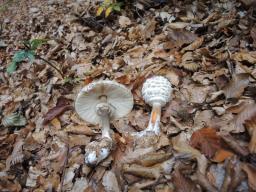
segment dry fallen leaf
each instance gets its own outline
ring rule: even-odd
[[[92,136],[97,134],[100,132],[96,132],[98,131],[92,129],[92,127],[88,127],[87,125],[71,125],[67,126],[64,130],[65,132],[75,134],[85,135]]]
[[[194,51],[194,50],[199,48],[203,43],[204,39],[204,37],[200,37],[196,39],[196,40],[186,47],[184,47],[181,51],[181,53],[184,53],[186,51]]]
[[[191,43],[196,40],[197,36],[193,33],[186,30],[169,30],[168,37],[169,38],[172,43],[173,41],[173,46],[177,47],[181,47],[182,45]]]
[[[149,153],[145,155],[141,156],[133,162],[135,162],[135,163],[146,167],[149,166],[156,165],[154,164],[160,163],[167,160],[168,159],[173,155],[171,153],[159,152],[161,153],[157,152],[153,152],[155,153]]]
[[[220,148],[220,137],[216,135],[216,130],[212,128],[203,128],[199,130],[194,132],[191,137],[190,143],[191,145],[192,146],[198,149],[204,154],[208,157],[211,158],[215,155],[216,151],[218,151]]]
[[[104,187],[106,192],[120,192],[120,190],[117,179],[115,175],[112,171],[108,171],[104,174],[103,178],[103,182],[102,183]]]
[[[253,64],[256,64],[256,52],[238,52],[234,54],[233,53],[232,58],[236,61],[246,61]]]
[[[255,26],[251,29],[250,34],[250,35],[253,40],[254,47],[256,47],[256,25],[253,25]]]
[[[250,137],[250,141],[249,146],[248,146],[251,153],[256,153],[256,116],[253,116],[253,117],[245,121],[245,125],[249,133],[251,138]]]
[[[256,105],[255,103],[253,104],[249,104],[245,107],[244,108],[237,116],[235,119],[236,132],[244,132],[245,130],[244,125],[246,121],[246,120],[250,120],[254,115],[255,117],[256,111]]]
[[[232,98],[239,98],[242,94],[243,93],[245,88],[248,86],[249,82],[249,74],[245,73],[240,73],[242,74],[237,74],[233,75],[233,76],[229,83],[225,86],[223,90],[225,95],[227,99]]]
[[[63,97],[60,97],[57,102],[56,106],[54,108],[50,109],[44,117],[44,119],[43,124],[47,124],[48,122],[52,120],[56,117],[60,115],[66,111],[72,109],[72,107],[69,102],[69,100]]]
[[[123,28],[127,27],[127,26],[131,25],[131,21],[128,17],[122,16],[120,16],[119,18],[119,22],[118,20],[120,26]]]
[[[234,154],[231,152],[223,149],[219,149],[215,154],[212,160],[213,161],[219,163],[220,163],[233,156]]]
[[[198,150],[194,148],[189,145],[187,140],[186,135],[184,132],[181,132],[179,135],[173,138],[172,139],[173,148],[180,153],[186,153],[190,154],[194,157],[202,156],[201,155],[201,154]]]
[[[174,191],[177,192],[185,192],[183,191],[190,192],[196,192],[200,191],[196,185],[196,184],[192,182],[192,180],[186,177],[177,169],[175,169],[172,180],[173,180],[174,185],[175,189]]]
[[[256,176],[256,168],[249,164],[242,164],[242,168],[246,173],[248,178],[248,182],[250,187],[253,191],[256,191],[256,184],[255,180]]]

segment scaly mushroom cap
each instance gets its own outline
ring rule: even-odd
[[[111,108],[111,112],[110,117],[111,119],[115,119],[123,117],[131,111],[133,106],[133,96],[130,90],[121,84],[113,81],[107,80],[102,80],[91,83],[83,88],[79,93],[76,99],[75,104],[75,108],[80,117],[84,120],[90,123],[94,124],[98,124],[100,121],[100,117],[96,111],[96,107],[99,103],[103,103],[100,98],[103,96],[106,96],[106,101]]]
[[[155,76],[146,80],[143,85],[142,90],[142,95],[146,103],[147,103],[152,106],[154,102],[157,102],[161,104],[161,106],[163,106],[169,101],[171,96],[172,90],[171,84],[168,79],[162,76]]]

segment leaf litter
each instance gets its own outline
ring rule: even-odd
[[[6,17],[0,17],[0,61],[1,65],[0,76],[0,112],[0,191],[9,191],[154,191],[255,191],[256,158],[255,81],[256,48],[255,7],[253,1],[238,0],[226,1],[177,1],[137,0],[123,4],[118,12],[110,12],[107,18],[95,15],[102,1],[42,1],[34,0],[29,3],[25,0],[21,0],[18,7],[15,1],[7,2],[0,11]],[[78,92],[83,86],[97,79],[109,79],[118,81],[131,89],[134,96],[135,106],[128,116],[111,123],[116,142],[116,149],[100,164],[92,169],[84,164],[84,147],[100,138],[100,129],[79,119],[72,106]],[[154,75],[162,75],[168,77],[174,88],[172,99],[164,108],[160,126],[162,131],[160,136],[147,141],[147,147],[136,144],[145,142],[135,141],[132,134],[147,127],[150,109],[144,102],[141,95],[141,88],[144,80]],[[50,67],[36,58],[26,59],[31,55],[19,56],[18,51],[22,51],[22,43],[34,39],[48,39],[35,53],[52,62],[64,74],[64,80]],[[12,56],[16,59],[13,63]]]

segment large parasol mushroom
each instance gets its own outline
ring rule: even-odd
[[[100,124],[102,129],[102,138],[100,142],[94,141],[87,145],[85,151],[85,163],[92,166],[96,165],[104,159],[109,155],[111,150],[114,146],[114,143],[110,133],[110,120],[111,120],[123,117],[131,111],[133,106],[133,97],[131,91],[124,86],[116,82],[108,80],[102,80],[95,82],[91,83],[82,89],[78,95],[75,104],[75,108],[80,117],[84,120],[92,124]]]
[[[168,79],[162,76],[154,76],[154,77],[147,79],[143,85],[142,90],[142,95],[146,103],[148,103],[151,107],[152,105],[152,111],[150,116],[150,120],[147,128],[141,132],[140,131],[139,136],[142,136],[148,133],[153,133],[157,135],[160,133],[160,128],[159,126],[161,114],[161,108],[169,101],[171,97],[172,89],[171,84]]]

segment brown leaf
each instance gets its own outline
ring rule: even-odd
[[[199,190],[196,185],[196,184],[192,182],[192,180],[186,177],[181,173],[180,172],[177,168],[174,172],[172,180],[173,180],[174,185],[175,189],[174,191],[177,192],[198,192]]]
[[[249,146],[248,146],[251,153],[256,153],[256,116],[254,116],[250,119],[245,121],[245,125],[249,133],[251,138],[250,137],[250,141]]]
[[[183,46],[182,45],[191,43],[196,40],[197,37],[198,36],[193,33],[186,30],[169,30],[168,37],[174,44],[174,46],[179,47]]]
[[[58,118],[53,118],[55,119],[51,120],[51,124],[53,125],[56,130],[60,130],[61,128],[61,123]]]
[[[119,83],[123,84],[128,85],[131,83],[131,76],[129,75],[124,74],[120,76],[115,78],[115,80]]]
[[[144,167],[140,165],[133,164],[129,165],[130,164],[125,164],[123,167],[123,172],[129,174],[135,175],[135,176],[147,178],[151,179],[155,179],[159,178],[160,174],[160,170],[159,167]]]
[[[220,149],[220,137],[216,135],[216,130],[212,128],[203,128],[199,130],[194,132],[191,137],[190,143],[191,145],[192,146],[198,149],[204,154],[208,157],[211,158],[213,157],[218,149]]]
[[[256,64],[256,52],[238,52],[232,55],[232,59],[234,59],[236,61],[241,61],[239,62],[243,61],[246,61],[253,64]]]
[[[223,141],[236,153],[242,156],[247,156],[249,153],[248,149],[246,148],[248,147],[242,146],[237,140],[236,141],[234,137],[228,133],[219,133],[220,136]]]
[[[232,98],[239,98],[242,94],[243,93],[245,88],[248,86],[249,82],[249,74],[245,73],[241,73],[239,74],[235,74],[230,81],[224,88],[223,90],[225,95],[227,99]]]
[[[181,53],[184,53],[186,51],[192,51],[199,48],[202,44],[204,40],[204,37],[200,37],[198,38],[192,43],[186,47],[184,47],[181,51]]]
[[[256,1],[254,0],[240,0],[244,5],[249,6],[250,6],[256,3]]]
[[[256,105],[255,103],[253,104],[249,104],[244,108],[242,112],[238,114],[235,120],[236,132],[242,132],[246,131],[244,129],[244,124],[246,120],[250,120],[254,115],[255,117],[256,111]]]
[[[256,47],[256,25],[253,25],[255,26],[251,29],[250,34],[250,35],[253,40],[254,47]]]
[[[103,184],[104,187],[106,192],[120,192],[120,190],[117,179],[115,173],[114,173],[111,171],[107,171],[104,175],[102,184]]]
[[[241,183],[245,178],[245,176],[243,172],[242,173],[242,169],[241,162],[235,157],[227,161],[225,168],[226,173],[225,174],[224,180],[221,187],[220,191],[224,192],[226,191],[231,192],[236,191],[236,189]]]
[[[233,156],[234,154],[232,152],[222,149],[218,150],[215,154],[215,155],[212,160],[215,162],[220,163]]]
[[[72,109],[72,107],[69,102],[69,100],[63,97],[59,97],[56,106],[49,110],[44,117],[44,119],[43,124],[47,124],[48,122],[52,120],[56,117],[57,117],[66,111]]]
[[[65,128],[65,132],[70,133],[84,135],[92,136],[97,134],[98,132],[94,130],[90,127],[89,127],[86,125],[71,125]]]
[[[186,138],[186,134],[183,132],[182,132],[177,136],[172,138],[172,144],[174,149],[180,153],[186,153],[190,154],[195,157],[197,157],[201,156],[201,154],[198,150],[194,148],[189,145]]]
[[[143,166],[151,166],[161,162],[165,161],[171,157],[172,155],[171,153],[159,152],[152,152],[154,153],[149,153],[145,155],[139,157],[139,159],[135,160],[135,164],[136,163]]]
[[[253,191],[256,191],[256,184],[255,180],[256,176],[256,168],[249,164],[244,164],[243,163],[242,168],[246,173],[248,178],[248,182],[250,187]]]

